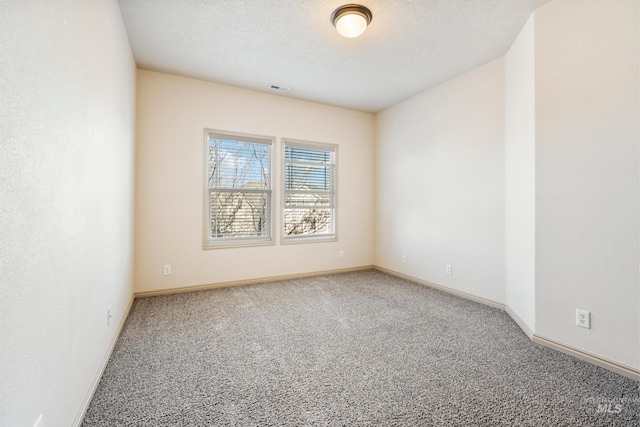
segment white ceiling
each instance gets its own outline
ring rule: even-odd
[[[338,34],[330,21],[331,12],[350,0],[119,0],[123,16],[137,65],[143,68],[261,91],[270,92],[269,85],[274,84],[291,88],[287,96],[370,112],[376,112],[505,54],[533,10],[550,0],[360,0],[373,12],[373,20],[364,35],[355,39],[345,39]]]

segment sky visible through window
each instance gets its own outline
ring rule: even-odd
[[[269,162],[270,145],[266,144],[218,139],[210,136],[209,143],[209,187],[228,188],[243,188],[249,186],[253,188],[269,188],[270,168]]]

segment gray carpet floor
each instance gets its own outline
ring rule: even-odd
[[[505,312],[375,271],[343,274],[138,299],[134,304],[83,422],[84,426],[477,426],[504,425],[535,426],[640,426],[640,383],[531,342]]]

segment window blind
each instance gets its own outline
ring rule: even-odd
[[[335,147],[305,143],[300,143],[285,141],[284,151],[285,157],[284,170],[284,222],[283,227],[285,239],[320,236],[326,237],[334,235],[335,229],[335,160],[336,156]]]

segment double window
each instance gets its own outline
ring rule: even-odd
[[[205,188],[205,248],[248,245],[273,244],[273,194],[272,190],[273,150],[274,140],[269,138],[205,130],[206,183]],[[284,140],[283,145],[281,215],[282,243],[335,239],[336,220],[335,203],[336,146],[330,145]]]

